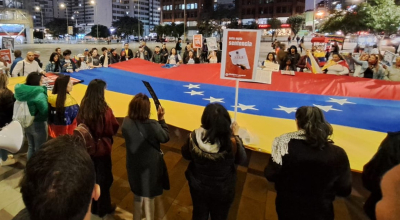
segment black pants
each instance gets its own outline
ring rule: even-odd
[[[109,213],[111,208],[111,201],[110,190],[113,180],[111,155],[96,157],[91,157],[94,164],[96,173],[96,182],[100,187],[101,193],[98,201],[92,200],[92,207],[91,212],[98,215],[102,217]]]
[[[229,193],[225,195],[218,194],[214,193],[209,193],[199,190],[194,189],[190,186],[190,191],[192,199],[193,205],[193,215],[192,220],[208,220],[210,215],[212,220],[225,220],[228,218],[229,210],[234,199],[234,189]]]

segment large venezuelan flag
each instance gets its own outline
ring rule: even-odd
[[[352,169],[360,172],[363,166],[373,155],[388,131],[400,131],[400,83],[343,76],[334,76],[323,74],[296,73],[296,76],[282,75],[278,73],[272,73],[272,85],[240,82],[238,114],[237,120],[241,127],[245,128],[258,139],[257,143],[249,145],[251,149],[263,152],[271,152],[271,145],[274,138],[284,133],[296,130],[295,117],[295,112],[298,107],[306,105],[319,107],[324,111],[328,121],[333,125],[334,131],[333,139],[335,143],[345,149],[349,157]],[[93,79],[97,78],[104,79],[108,83],[106,95],[106,99],[117,117],[126,117],[128,109],[128,105],[133,95],[141,92],[148,93],[141,80],[150,82],[166,110],[166,119],[167,123],[189,130],[199,127],[201,115],[206,105],[211,102],[220,102],[232,113],[234,109],[235,81],[220,79],[220,64],[207,64],[185,65],[169,69],[164,69],[159,65],[136,59],[112,65],[111,68],[101,68],[74,73],[73,77],[84,80],[83,84],[75,85],[72,95],[79,103],[84,94],[87,84]],[[156,115],[153,107],[152,116]]]

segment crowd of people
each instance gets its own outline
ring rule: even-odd
[[[365,78],[378,79],[390,81],[400,81],[400,56],[396,57],[396,61],[391,67],[380,63],[384,58],[377,48],[373,48],[372,50],[362,51],[357,57],[351,53],[345,54],[340,53],[339,45],[335,42],[325,50],[313,46],[311,50],[305,50],[308,52],[304,55],[301,55],[304,48],[304,40],[301,38],[299,46],[291,45],[289,49],[286,50],[286,44],[276,41],[272,42],[272,46],[275,51],[268,53],[265,61],[261,62],[261,67],[264,67],[266,62],[278,64],[280,70],[294,71],[298,71],[302,72],[308,70],[307,63],[308,53],[309,51],[318,65],[322,62],[326,63],[321,67],[322,73],[336,75],[344,75]],[[323,61],[316,54],[321,54],[322,51],[326,56],[321,57]],[[302,51],[298,52],[298,47]]]
[[[43,84],[46,72],[74,72],[87,68],[105,67],[110,64],[135,58],[148,59],[153,62],[174,64],[183,63],[192,64],[207,60],[211,63],[219,61],[215,51],[203,54],[200,50],[193,50],[189,44],[181,57],[182,48],[172,48],[169,54],[165,44],[152,51],[144,44],[134,53],[126,43],[120,53],[113,49],[102,48],[101,54],[94,48],[72,58],[70,50],[56,49],[43,71],[39,52],[28,52],[26,59],[21,59],[21,51],[15,50],[20,59],[13,65],[12,76],[26,75],[26,83],[15,85],[15,94],[7,88],[9,76],[0,73],[0,129],[12,121],[14,101],[27,102],[30,114],[35,117],[33,123],[24,129],[28,147],[27,162],[24,176],[21,182],[21,192],[26,208],[13,219],[56,219],[75,220],[90,219],[90,213],[103,217],[114,212],[117,206],[111,202],[110,189],[113,183],[112,164],[111,158],[113,138],[120,126],[126,143],[126,167],[131,190],[134,194],[134,220],[140,220],[144,214],[147,220],[153,220],[155,211],[154,198],[163,194],[164,190],[170,190],[170,181],[160,145],[169,141],[169,130],[165,120],[165,109],[159,105],[157,112],[157,120],[150,119],[150,98],[141,93],[134,96],[127,107],[128,114],[120,125],[105,98],[106,82],[97,78],[90,82],[80,104],[69,94],[74,88],[69,74],[60,74],[56,80],[51,94],[47,95],[47,89]],[[305,219],[334,219],[333,202],[336,196],[349,196],[352,188],[351,170],[346,152],[330,139],[333,134],[332,126],[327,122],[322,111],[316,107],[303,106],[296,110],[295,120],[298,130],[278,137],[274,140],[270,160],[264,172],[268,181],[274,182],[277,193],[276,210],[280,220]],[[225,107],[214,102],[205,107],[200,122],[201,126],[191,132],[181,150],[182,156],[190,162],[185,174],[189,184],[193,205],[193,220],[224,220],[228,218],[230,208],[235,198],[236,176],[237,165],[243,165],[248,159],[239,132],[239,124],[233,121]],[[365,187],[372,192],[364,207],[370,218],[379,220],[400,219],[400,213],[397,208],[400,195],[396,187],[400,182],[400,158],[395,151],[400,145],[400,133],[390,133],[372,159],[364,168],[363,179]],[[394,77],[400,78],[393,68],[400,68],[400,59],[396,59],[396,67],[390,68],[378,64],[379,56],[363,54],[360,59],[353,58],[358,67],[356,76],[365,78]],[[285,45],[278,45],[278,51],[269,53],[265,61],[279,64],[282,70],[306,69],[306,55],[301,56],[294,45],[285,50]],[[346,65],[340,54],[332,51],[332,58],[322,69],[328,74],[346,75],[351,72],[343,70]],[[84,142],[73,133],[82,124],[87,126],[96,144],[96,152],[89,155]],[[7,152],[0,149],[0,162],[7,160]],[[316,53],[316,47],[309,52]]]
[[[28,161],[21,184],[22,197],[26,206],[14,219],[18,220],[23,219],[90,219],[90,213],[103,217],[114,212],[116,207],[111,201],[110,188],[113,182],[111,154],[113,138],[120,126],[105,98],[106,82],[97,78],[90,82],[83,98],[79,105],[70,94],[73,88],[70,76],[61,74],[56,80],[52,93],[48,97],[46,88],[42,86],[43,74],[39,72],[33,72],[28,74],[25,84],[16,84],[14,95],[7,87],[8,76],[0,73],[0,115],[1,127],[11,122],[13,114],[13,101],[18,100],[27,102],[31,115],[36,116],[31,126],[25,128],[25,133],[28,144]],[[298,130],[281,136],[274,140],[270,160],[265,170],[265,178],[274,183],[277,192],[276,207],[279,219],[334,219],[333,202],[336,196],[347,196],[351,194],[352,184],[350,166],[346,152],[331,141],[330,137],[333,133],[332,127],[326,120],[323,113],[319,108],[305,106],[298,109],[295,116]],[[192,132],[181,149],[182,156],[190,162],[185,174],[189,184],[193,205],[193,220],[227,219],[235,194],[237,165],[244,164],[248,159],[239,134],[239,126],[237,122],[232,122],[229,114],[225,107],[217,103],[206,105],[200,122],[201,126]],[[171,188],[168,173],[160,145],[169,141],[169,131],[165,119],[165,110],[160,106],[157,110],[158,120],[150,119],[150,101],[146,95],[138,93],[127,106],[127,114],[122,123],[122,134],[126,140],[127,170],[130,187],[134,195],[134,219],[139,220],[143,214],[149,220],[154,219],[155,207],[154,198]],[[390,195],[400,181],[399,168],[383,174],[400,163],[396,150],[400,143],[400,133],[391,133],[383,143],[376,156],[366,165],[363,178],[367,188],[373,192],[365,207],[372,219],[387,220],[384,216],[390,211],[392,216],[399,216],[398,209],[388,209],[397,205],[400,194]],[[96,153],[89,154],[84,142],[74,134],[74,130],[82,124],[86,125],[96,144]],[[379,183],[383,176],[382,192]]]

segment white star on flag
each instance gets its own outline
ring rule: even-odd
[[[205,95],[203,93],[205,92],[203,91],[197,91],[191,90],[191,92],[185,92],[183,93],[187,93],[191,95],[191,96],[196,95]]]
[[[332,105],[328,106],[325,106],[313,104],[316,108],[317,107],[326,112],[328,112],[332,110],[333,111],[343,111],[338,109],[332,108]]]
[[[209,97],[211,98],[203,98],[203,100],[211,101],[209,102],[211,103],[217,102],[224,103],[223,98],[215,98],[211,96]]]
[[[188,85],[184,85],[184,87],[187,87],[189,89],[194,89],[192,88],[200,89],[200,85],[198,84],[199,85],[190,84]]]
[[[325,102],[332,102],[337,103],[341,105],[348,104],[357,104],[352,102],[347,101],[347,99],[339,99],[329,98],[331,99]]]
[[[238,103],[237,109],[238,108],[240,108],[242,111],[247,110],[259,110],[255,108],[254,109],[255,105],[245,105]],[[234,107],[236,106],[231,106]]]
[[[278,108],[274,108],[274,110],[279,110],[284,111],[289,114],[289,113],[296,112],[297,108],[298,107],[286,107],[278,105],[280,107]]]

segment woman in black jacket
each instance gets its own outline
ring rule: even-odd
[[[348,196],[351,192],[351,172],[348,157],[343,149],[335,145],[329,138],[332,134],[332,127],[325,119],[322,111],[318,107],[303,106],[298,109],[296,113],[296,119],[298,131],[285,134],[274,139],[272,150],[271,157],[265,171],[265,175],[268,181],[275,182],[275,188],[277,192],[276,203],[276,210],[280,220],[334,220],[333,202],[336,196]]]
[[[191,161],[185,173],[187,180],[188,180],[193,204],[193,220],[208,220],[210,215],[212,220],[223,220],[227,219],[230,207],[234,199],[235,194],[236,176],[236,168],[235,164],[241,164],[245,162],[247,158],[242,141],[238,136],[239,126],[235,121],[231,126],[231,119],[226,109],[220,104],[214,103],[208,105],[204,110],[201,121],[202,126],[191,133],[186,143],[181,150],[184,158]]]
[[[198,56],[195,56],[193,51],[189,51],[188,54],[188,55],[189,56],[185,57],[184,62],[184,64],[199,64],[200,62],[200,60]]]
[[[122,133],[126,141],[127,169],[131,190],[134,194],[134,220],[141,220],[142,206],[144,202],[146,219],[154,219],[154,197],[161,195],[164,189],[169,190],[169,180],[162,152],[160,148],[160,143],[165,143],[169,141],[168,127],[164,119],[164,109],[160,106],[158,110],[158,121],[149,119],[150,113],[150,103],[149,98],[145,95],[139,92],[132,100],[129,105],[128,115],[124,120],[122,126]]]
[[[12,121],[13,112],[13,108],[15,100],[13,92],[7,88],[8,82],[8,78],[6,74],[0,74],[0,129]],[[4,150],[0,150],[0,165],[1,167],[2,161],[6,161],[8,157],[8,152]]]
[[[364,187],[370,191],[371,193],[364,205],[364,210],[368,217],[372,220],[376,220],[375,211],[375,207],[378,201],[382,199],[381,181],[384,174],[391,169],[400,163],[400,132],[389,132],[386,138],[382,142],[377,152],[369,162],[364,166],[363,171],[362,178]]]

